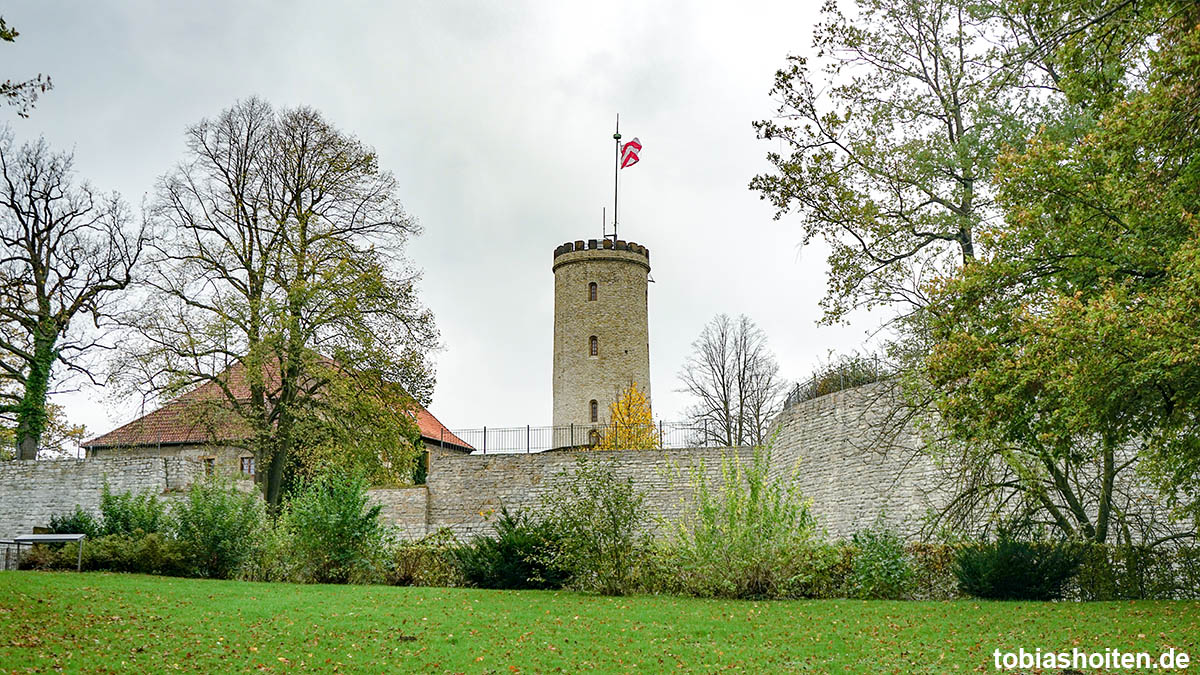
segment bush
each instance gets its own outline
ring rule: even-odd
[[[381,579],[384,571],[385,544],[384,529],[378,518],[381,505],[368,506],[367,482],[363,477],[346,475],[339,472],[328,472],[304,484],[288,503],[279,525],[291,536],[300,567],[297,573],[302,580],[320,583],[340,583],[363,582]]]
[[[1080,568],[1081,550],[1079,546],[1069,542],[1033,542],[1019,541],[1003,534],[994,542],[985,542],[961,548],[956,563],[956,574],[961,590],[971,596],[988,599],[1053,600],[1062,598],[1066,585]]]
[[[107,484],[103,486],[100,505],[101,519],[101,535],[131,535],[138,530],[144,533],[161,533],[167,528],[166,504],[153,495],[144,493],[135,495],[128,491],[120,494],[112,494]]]
[[[475,537],[469,544],[459,547],[455,553],[460,568],[467,582],[480,588],[505,589],[548,589],[561,588],[568,580],[569,574],[554,564],[560,547],[550,523],[532,518],[526,513],[513,513],[502,507],[495,528],[495,535]]]
[[[236,575],[240,579],[250,581],[303,583],[309,581],[292,535],[282,518],[274,520],[268,518],[258,536],[250,555],[242,561]]]
[[[642,505],[644,498],[634,487],[630,479],[617,479],[612,462],[579,458],[574,471],[562,473],[556,487],[543,498],[544,513],[553,536],[561,544],[549,564],[570,574],[573,586],[607,595],[624,595],[634,588],[638,567],[647,550]]]
[[[93,539],[97,537],[100,531],[100,525],[94,516],[77,505],[74,511],[68,514],[52,516],[49,522],[49,528],[51,534],[85,534],[88,538]]]
[[[680,578],[678,584],[682,592],[695,596],[737,598],[766,598],[792,596],[792,583],[803,583],[800,565],[806,546],[815,538],[816,526],[807,501],[802,497],[790,475],[770,476],[770,454],[768,449],[756,448],[751,462],[743,462],[735,453],[722,457],[721,479],[718,485],[710,487],[702,465],[692,473],[692,486],[695,502],[695,512],[676,524],[673,540]],[[805,562],[816,562],[811,556]]]
[[[856,353],[841,356],[817,368],[808,380],[795,386],[789,393],[786,403],[789,405],[797,402],[811,400],[832,393],[880,381],[890,376],[891,371],[886,364],[881,363],[879,356],[861,355]]]
[[[449,530],[443,529],[416,542],[401,542],[394,546],[385,577],[385,582],[391,585],[402,586],[433,586],[446,587],[461,586],[465,583],[456,554],[460,544]]]
[[[900,537],[894,531],[883,529],[867,529],[855,532],[852,541],[855,550],[850,578],[849,594],[858,599],[903,599],[910,594],[914,579],[914,571]]]
[[[961,596],[955,574],[955,564],[959,549],[954,545],[946,543],[934,543],[916,542],[908,544],[906,548],[913,568],[913,581],[910,597],[915,600],[944,600],[953,599]]]
[[[176,542],[158,533],[145,534],[136,530],[132,535],[105,535],[95,539],[85,541],[82,553],[82,570],[87,571],[105,571],[180,576],[185,575],[187,568],[183,554]],[[60,570],[76,570],[78,550],[75,546],[50,547],[37,545],[22,559],[21,567],[27,569]]]
[[[1082,547],[1080,570],[1068,595],[1082,600],[1177,599],[1200,597],[1200,573],[1197,549],[1192,547],[1163,545],[1159,546],[1088,544]]]
[[[787,597],[810,598],[840,598],[846,596],[846,587],[852,571],[854,551],[852,547],[841,544],[816,543],[801,547],[795,555],[794,564],[787,586]]]
[[[262,502],[256,494],[239,492],[226,482],[213,478],[206,481],[194,483],[186,497],[175,505],[172,511],[172,528],[182,551],[186,557],[189,573],[195,576],[217,578],[230,578],[244,562],[250,558],[264,522],[265,513]]]

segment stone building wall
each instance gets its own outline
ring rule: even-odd
[[[212,460],[213,470],[225,475],[232,475],[245,479],[252,479],[253,475],[241,475],[242,458],[253,458],[253,453],[243,448],[231,446],[197,443],[187,443],[156,446],[140,446],[93,448],[88,451],[89,458],[101,459],[166,457],[192,460],[203,463],[207,458]]]
[[[599,422],[607,421],[611,402],[634,381],[649,397],[648,276],[650,270],[648,250],[635,243],[590,240],[565,244],[556,249],[552,268],[555,278],[554,332],[552,387],[553,399],[553,425],[560,428],[569,425],[584,426],[590,423],[589,401],[597,400]],[[598,337],[597,356],[590,356],[590,336]],[[589,300],[589,283],[597,283],[596,300]],[[568,443],[555,438],[555,447],[563,447]]]
[[[203,474],[202,465],[195,461],[178,458],[117,458],[112,459],[64,460],[51,461],[19,460],[0,462],[0,539],[7,539],[19,534],[30,534],[33,527],[48,526],[50,517],[71,512],[77,506],[98,515],[102,489],[106,483],[112,492],[125,492],[161,494],[180,492]]]

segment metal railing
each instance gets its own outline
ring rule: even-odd
[[[868,357],[852,357],[834,363],[818,372],[804,382],[795,384],[789,391],[784,403],[785,408],[802,401],[810,400],[832,393],[879,381],[892,373],[881,361],[878,355]]]
[[[600,445],[606,438],[626,439],[632,437],[648,442],[639,444],[668,449],[700,447],[716,447],[720,445],[710,438],[710,429],[705,425],[657,421],[650,425],[642,424],[629,428],[618,425],[601,423],[555,426],[491,427],[450,430],[453,434],[482,454],[517,453],[534,453],[562,449],[586,449]]]

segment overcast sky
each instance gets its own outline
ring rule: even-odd
[[[435,314],[443,338],[432,410],[450,428],[551,423],[552,251],[561,242],[600,237],[601,209],[612,204],[612,131],[617,111],[625,138],[639,137],[644,146],[641,162],[621,175],[621,236],[651,248],[654,284],[650,287],[651,386],[656,417],[678,420],[689,402],[678,389],[677,374],[704,324],[716,313],[747,314],[765,330],[786,379],[802,379],[831,352],[855,350],[879,321],[864,316],[848,326],[818,327],[826,270],[823,246],[802,247],[798,220],[773,221],[771,208],[746,188],[752,175],[770,169],[764,155],[779,146],[756,139],[750,123],[773,115],[772,78],[788,54],[808,53],[818,3],[689,2],[525,3],[338,3],[322,2],[20,2],[8,4],[3,17],[22,33],[15,44],[3,44],[4,80],[50,74],[55,85],[25,121],[7,108],[0,111],[20,140],[44,135],[56,149],[75,149],[78,174],[102,190],[119,190],[135,207],[184,152],[184,128],[253,94],[280,106],[311,104],[342,129],[376,148],[384,166],[397,175],[406,207],[425,227],[408,251],[423,275],[420,294]],[[86,389],[59,397],[70,419],[99,434],[136,417],[138,404]]]

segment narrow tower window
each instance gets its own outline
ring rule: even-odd
[[[597,300],[597,282],[590,282],[588,286],[588,301],[593,301]]]
[[[590,413],[590,421],[594,423],[598,421],[598,402],[595,400],[591,400],[589,405]]]
[[[590,356],[598,356],[598,340],[597,336],[591,336],[589,340],[589,352]]]

